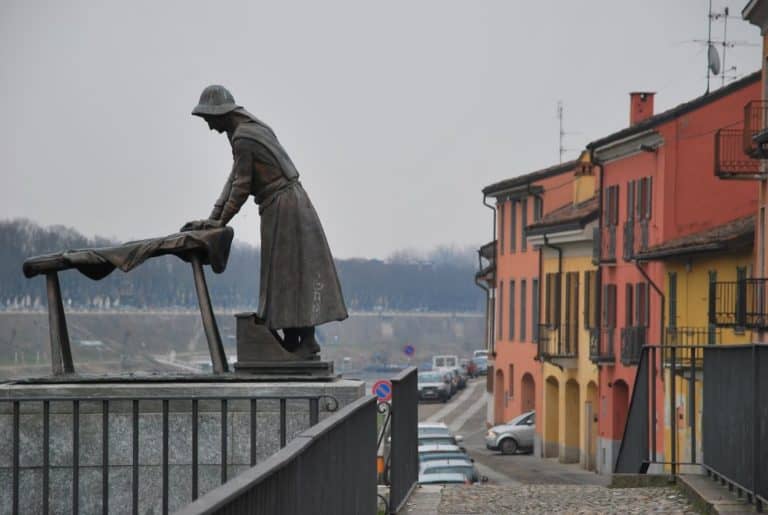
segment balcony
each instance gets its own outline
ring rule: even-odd
[[[710,323],[718,327],[764,330],[768,329],[768,310],[766,305],[768,290],[768,278],[752,278],[729,282],[711,282],[709,286],[709,317]]]
[[[715,133],[714,156],[714,167],[715,175],[722,179],[743,179],[747,180],[764,178],[761,160],[751,158],[745,152],[744,143],[747,138],[747,130],[737,129],[720,129]]]
[[[693,363],[695,367],[700,368],[702,364],[703,354],[702,346],[718,344],[722,343],[722,331],[714,328],[706,327],[668,327],[665,329],[664,346],[664,353],[663,358],[665,366],[669,366],[674,361],[676,365],[682,367],[689,366]]]
[[[567,324],[563,324],[559,326],[539,324],[539,332],[538,349],[540,358],[564,369],[569,368],[576,368],[577,364],[578,350],[578,341],[577,337],[578,325],[571,327]]]
[[[635,365],[639,363],[643,346],[646,344],[647,328],[642,326],[637,327],[626,327],[621,330],[621,360],[624,365]]]
[[[599,328],[590,329],[590,360],[594,363],[600,365],[613,365],[615,360],[615,328],[603,327]]]
[[[768,157],[768,126],[765,121],[768,119],[768,101],[762,100],[755,100],[746,104],[744,108],[744,128],[742,136],[742,140],[743,152],[748,156],[755,159],[764,159]]]

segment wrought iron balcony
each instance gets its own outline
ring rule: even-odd
[[[719,327],[727,327],[764,330],[768,328],[768,278],[752,278],[729,282],[711,282],[709,286],[709,317],[710,323]]]
[[[768,115],[768,101],[762,100],[755,100],[746,104],[744,108],[744,128],[742,136],[742,144],[744,153],[749,156],[756,159],[763,159],[768,158],[768,125],[766,122]]]
[[[722,343],[722,331],[716,328],[704,327],[668,327],[665,329],[664,346],[664,362],[667,366],[673,361],[682,366],[690,365],[692,361],[696,367],[701,367],[703,356],[703,346]]]
[[[578,326],[572,328],[567,324],[563,324],[559,326],[539,324],[539,356],[545,359],[550,358],[573,358],[578,356],[578,345],[577,334]]]
[[[594,363],[612,365],[615,360],[615,336],[616,332],[615,328],[610,328],[604,327],[602,328],[595,328],[590,330],[590,360]]]
[[[646,344],[647,328],[642,326],[621,328],[621,338],[622,342],[621,349],[621,360],[624,365],[635,365],[639,363],[643,346]]]
[[[745,151],[744,143],[747,138],[746,130],[738,129],[720,129],[715,133],[714,156],[714,167],[715,175],[722,179],[759,179],[763,177],[761,161],[750,157]]]

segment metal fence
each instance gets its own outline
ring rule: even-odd
[[[710,473],[746,494],[749,500],[768,504],[768,377],[765,373],[768,368],[768,345],[707,346],[704,350],[703,439],[704,465]]]
[[[768,278],[750,278],[736,281],[724,282],[709,282],[709,315],[710,323],[722,327],[729,327],[755,329],[768,329]]]
[[[547,325],[545,324],[539,325],[539,355],[544,358],[572,358],[578,356],[578,321],[575,325],[564,322],[558,326]]]
[[[416,367],[410,367],[392,379],[391,432],[390,463],[390,497],[389,501],[391,513],[396,513],[401,510],[417,483],[419,470],[418,455],[418,398],[417,371]]]
[[[220,461],[220,483],[225,483],[229,477],[233,453],[244,449],[232,449],[236,431],[239,445],[247,442],[250,467],[257,462],[257,413],[267,403],[276,408],[278,448],[287,447],[289,410],[295,428],[294,411],[300,405],[310,427],[318,423],[321,401],[327,411],[336,411],[339,402],[331,395],[314,396],[232,396],[222,397],[200,396],[132,397],[119,396],[57,397],[18,397],[0,400],[0,409],[4,417],[10,417],[10,453],[11,470],[10,505],[12,513],[33,512],[46,514],[62,510],[62,468],[70,469],[71,513],[79,513],[84,498],[89,498],[90,509],[108,514],[115,489],[109,486],[117,468],[130,469],[130,487],[123,480],[117,488],[129,487],[130,495],[123,496],[134,515],[144,511],[158,500],[142,498],[140,494],[140,476],[154,468],[160,468],[160,512],[168,514],[171,483],[179,484],[171,475],[171,467],[178,471],[179,463],[188,464],[190,477],[189,491],[192,495],[183,502],[197,499],[201,488],[201,452],[217,454]],[[94,472],[100,470],[100,502],[81,490],[81,468],[89,471],[89,484],[93,487]],[[26,470],[39,469],[39,487],[27,481],[38,476],[27,472],[26,492],[20,492],[22,470]],[[240,415],[247,414],[247,419],[236,425],[232,409],[236,404]],[[160,450],[158,463],[147,461],[158,445]],[[71,462],[62,464],[61,452],[67,453],[71,447]],[[56,474],[58,487],[53,491],[52,475]],[[29,491],[39,492],[39,498],[30,499]],[[52,446],[56,452],[56,463],[52,463]],[[160,436],[159,445],[155,438],[158,432]],[[218,422],[212,420],[218,413]]]
[[[744,141],[749,137],[747,132],[741,129],[720,129],[715,133],[714,152],[714,173],[721,178],[746,179],[761,178],[761,160],[749,157],[744,151]]]
[[[300,434],[279,452],[227,483],[213,490],[178,512],[178,515],[229,514],[251,514],[256,513],[289,515],[308,514],[371,514],[377,512],[376,435],[377,410],[375,397],[367,396],[348,405],[323,421]]]

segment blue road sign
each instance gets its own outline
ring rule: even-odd
[[[412,357],[414,355],[415,351],[415,347],[411,344],[407,344],[403,349],[403,351],[408,357]]]
[[[378,398],[380,402],[385,402],[390,400],[392,395],[392,383],[388,380],[379,380],[373,385],[372,389],[372,393]]]

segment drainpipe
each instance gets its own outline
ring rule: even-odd
[[[493,211],[493,215],[492,236],[492,240],[493,242],[496,238],[496,208],[491,205],[487,203],[487,195],[483,194],[483,205],[484,205]]]
[[[562,263],[563,257],[562,248],[551,244],[548,240],[547,234],[543,234],[544,244],[543,246],[550,248],[554,250],[558,253],[558,267],[557,271],[559,280],[559,287],[557,292],[558,298],[558,302],[562,297],[562,267]],[[557,326],[558,346],[561,341],[561,326],[559,318],[561,314],[559,309],[557,314],[558,318],[557,322]],[[564,368],[560,366],[561,370]],[[540,256],[541,259],[541,253]]]
[[[476,284],[486,291],[486,314],[488,322],[487,333],[488,341],[486,347],[491,353],[491,357],[495,359],[495,323],[491,325],[495,313],[490,313],[491,304],[490,301],[490,288],[479,284],[476,277]],[[487,203],[487,195],[483,194],[483,205],[492,210],[493,214],[492,233],[492,241],[496,241],[496,228],[497,209],[493,206]],[[495,267],[498,267],[498,254],[494,258]],[[482,258],[478,255],[478,259],[480,263]],[[495,304],[493,308],[495,311]]]
[[[656,460],[656,428],[657,424],[656,395],[656,360],[649,348],[649,365],[652,371],[651,378],[651,401],[653,417],[651,434],[652,456],[654,463]],[[676,475],[676,453],[677,425],[675,407],[674,376],[670,382],[671,391],[669,398],[671,433],[671,454],[670,461],[672,474]],[[664,345],[665,303],[665,296],[663,292],[640,265],[636,258],[634,262],[637,269],[649,284],[650,284],[660,297],[660,336],[661,358],[663,361]],[[673,353],[672,360],[673,368],[675,358]],[[672,371],[674,374],[674,367]]]
[[[543,297],[541,294],[541,288],[543,280],[542,274],[543,266],[543,256],[542,249],[538,248],[538,265],[537,276],[539,280],[538,283],[539,291],[537,292],[538,296],[538,305],[539,320],[536,321],[540,324],[543,312]],[[533,191],[529,183],[527,186],[527,194],[539,200],[543,212],[544,200],[542,195]],[[537,360],[539,355],[540,344],[538,340],[540,339],[539,329],[537,326],[536,331],[538,338],[536,342],[537,348]]]

